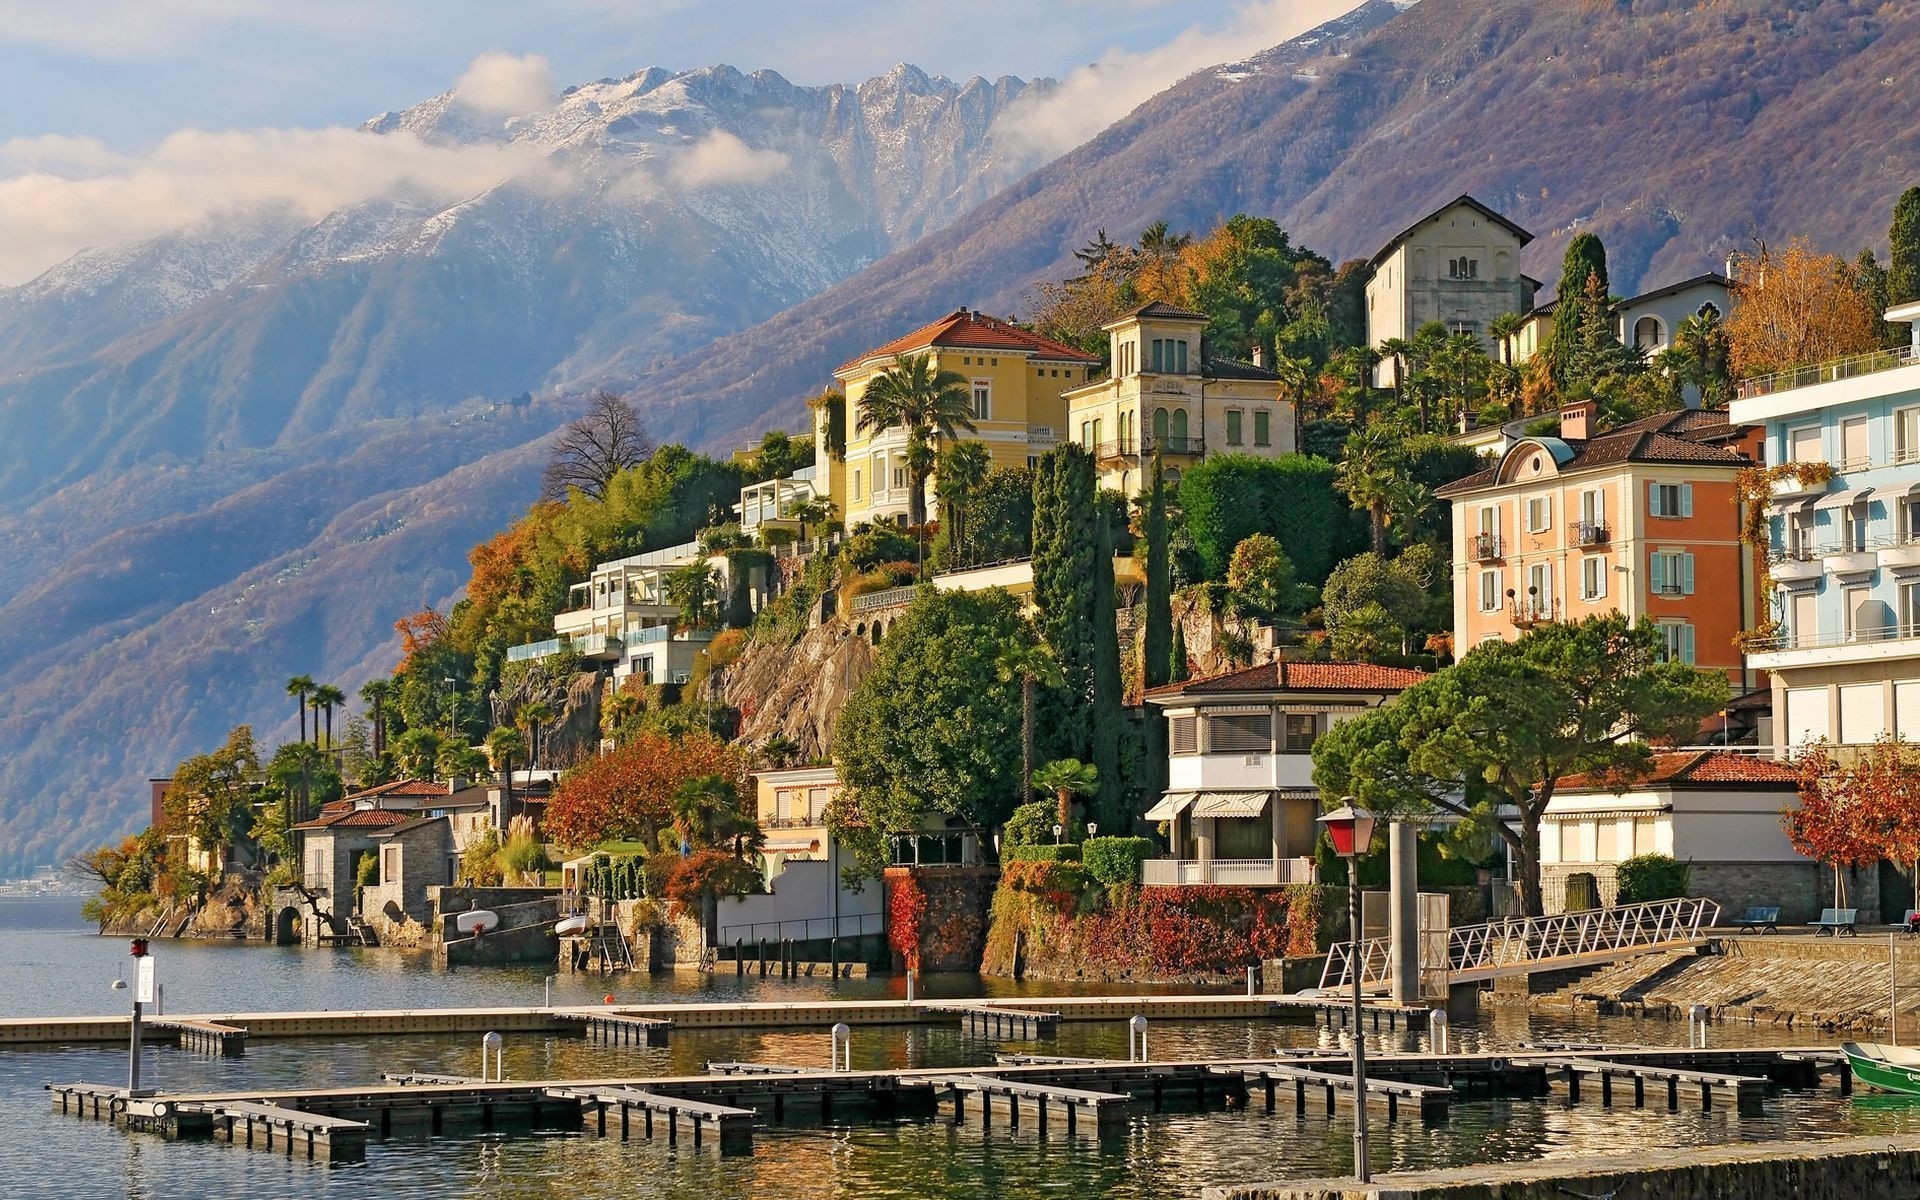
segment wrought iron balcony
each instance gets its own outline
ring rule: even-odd
[[[1610,539],[1610,528],[1604,523],[1583,521],[1578,524],[1576,532],[1578,545],[1582,547],[1589,547],[1607,544]]]
[[[1509,614],[1511,622],[1519,629],[1529,629],[1539,624],[1556,621],[1559,617],[1558,600],[1533,596],[1509,598]]]
[[[1471,554],[1475,561],[1484,562],[1497,561],[1503,557],[1503,549],[1501,537],[1496,533],[1480,533],[1473,536],[1471,544]]]
[[[1204,439],[1200,436],[1177,436],[1148,434],[1142,441],[1142,453],[1151,454],[1157,449],[1165,455],[1199,455],[1204,453]]]

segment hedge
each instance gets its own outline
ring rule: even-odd
[[[1081,845],[1072,843],[1056,844],[1049,843],[1036,845],[1010,845],[1003,848],[1001,855],[1001,863],[1020,862],[1080,862],[1082,857]]]
[[[1100,837],[1087,840],[1081,847],[1081,859],[1088,875],[1098,882],[1109,885],[1140,882],[1142,861],[1155,855],[1158,846],[1150,839],[1139,837]]]

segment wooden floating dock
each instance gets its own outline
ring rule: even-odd
[[[1579,1103],[1582,1077],[1592,1076],[1599,1078],[1602,1106],[1612,1107],[1615,1079],[1631,1084],[1634,1108],[1645,1107],[1647,1083],[1664,1084],[1666,1109],[1676,1112],[1680,1106],[1680,1088],[1684,1083],[1690,1090],[1697,1088],[1702,1112],[1712,1112],[1715,1092],[1730,1094],[1740,1115],[1758,1115],[1762,1110],[1762,1098],[1768,1081],[1761,1077],[1725,1074],[1684,1068],[1619,1062],[1590,1057],[1542,1059],[1551,1079],[1556,1079],[1566,1088],[1569,1105]]]
[[[1410,1030],[1427,1028],[1431,1010],[1426,1007],[1380,1003],[1376,1001],[1363,1005],[1361,1019],[1375,1032],[1396,1030],[1403,1027]],[[1318,1023],[1329,1028],[1346,1028],[1353,1024],[1352,1002],[1328,997],[1288,997],[1273,1001],[1276,1009],[1307,1008],[1313,1010]]]
[[[612,1010],[554,1010],[555,1019],[583,1023],[587,1041],[607,1045],[637,1045],[655,1047],[667,1045],[673,1023],[670,1019],[632,1015]]]
[[[694,1148],[701,1149],[707,1141],[724,1155],[750,1152],[755,1111],[626,1087],[580,1088],[563,1086],[546,1088],[547,1094],[556,1098],[577,1100],[599,1136],[608,1136],[608,1111],[618,1111],[619,1138],[630,1141],[632,1116],[637,1113],[641,1116],[643,1137],[655,1139],[655,1115],[664,1116],[668,1145],[679,1145],[679,1127],[682,1117],[689,1123]]]
[[[190,1018],[147,1018],[143,1023],[143,1035],[148,1031],[172,1033],[177,1036],[177,1043],[181,1048],[223,1057],[235,1057],[244,1055],[248,1033],[246,1029],[214,1021]]]
[[[1013,1080],[979,1073],[935,1077],[928,1082],[948,1097],[956,1124],[964,1124],[969,1100],[974,1101],[982,1129],[991,1128],[996,1111],[1005,1114],[1009,1129],[1020,1130],[1023,1100],[1033,1113],[1032,1127],[1043,1137],[1050,1133],[1049,1105],[1061,1110],[1065,1132],[1069,1137],[1081,1132],[1100,1133],[1116,1128],[1126,1121],[1132,1095],[1088,1090],[1047,1083]]]
[[[971,1036],[1025,1040],[1053,1039],[1057,1036],[1060,1019],[1060,1013],[1008,1008],[982,1004],[928,1006],[927,1011],[943,1015],[958,1016],[964,1030]]]
[[[716,1062],[710,1061],[707,1065],[707,1072],[712,1075],[787,1075],[804,1074],[815,1069],[804,1067],[782,1064],[747,1062]]]
[[[364,1158],[369,1126],[364,1122],[310,1113],[284,1106],[235,1100],[212,1102],[182,1102],[175,1108],[175,1137],[207,1132],[217,1139],[252,1148],[315,1160],[355,1161]]]
[[[1214,1066],[1214,1073],[1239,1077],[1247,1086],[1250,1100],[1256,1086],[1263,1090],[1266,1112],[1276,1112],[1278,1087],[1287,1086],[1294,1091],[1296,1114],[1307,1114],[1309,1091],[1324,1091],[1325,1111],[1331,1117],[1341,1105],[1351,1111],[1356,1089],[1353,1075],[1330,1069],[1309,1069],[1294,1064]],[[1452,1088],[1369,1077],[1367,1084],[1367,1100],[1370,1107],[1384,1109],[1389,1120],[1398,1120],[1402,1106],[1410,1106],[1414,1115],[1425,1122],[1446,1118],[1454,1094]]]

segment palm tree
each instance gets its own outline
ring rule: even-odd
[[[307,698],[317,686],[310,676],[302,674],[290,677],[285,687],[286,695],[296,698],[296,706],[300,721],[300,742],[307,742],[306,723]]]
[[[1035,773],[1032,780],[1032,787],[1055,794],[1057,805],[1057,823],[1065,830],[1071,826],[1073,796],[1086,796],[1094,794],[1098,788],[1098,772],[1095,766],[1073,758],[1051,760]]]
[[[1386,529],[1389,504],[1398,497],[1404,475],[1403,452],[1399,436],[1388,427],[1371,426],[1351,433],[1346,441],[1342,460],[1336,470],[1335,484],[1348,498],[1353,507],[1368,512],[1372,549],[1375,554],[1384,556],[1386,548]]]
[[[1031,794],[1034,782],[1033,737],[1036,686],[1059,689],[1065,684],[1063,672],[1051,649],[1040,641],[1010,639],[1003,643],[996,658],[996,672],[1003,682],[1019,681],[1022,689],[1022,764],[1021,794],[1022,802]]]
[[[485,741],[486,752],[491,768],[501,775],[503,791],[502,825],[512,821],[515,804],[512,782],[512,764],[517,759],[523,758],[526,752],[526,742],[518,730],[505,727],[498,727],[488,732]]]
[[[731,841],[733,852],[738,856],[759,845],[763,837],[756,821],[742,813],[738,788],[732,780],[721,774],[708,774],[686,780],[675,792],[670,803],[674,827],[686,845],[696,849]]]
[[[427,778],[431,776],[439,751],[442,739],[434,730],[423,728],[405,730],[395,741],[395,750],[403,773],[409,778]]]
[[[1121,248],[1110,240],[1103,226],[1098,231],[1095,237],[1084,248],[1074,251],[1074,256],[1089,268],[1096,268]]]
[[[1501,365],[1511,366],[1513,362],[1513,339],[1519,335],[1526,326],[1528,318],[1521,313],[1509,312],[1498,315],[1489,322],[1488,335],[1499,348]]]
[[[1163,219],[1151,223],[1141,234],[1137,242],[1141,250],[1151,255],[1169,255],[1178,253],[1191,243],[1192,234],[1171,234],[1168,222]]]
[[[462,740],[449,738],[441,742],[435,756],[435,763],[440,774],[451,780],[476,778],[488,765],[486,756]]]
[[[1409,339],[1396,337],[1383,340],[1378,347],[1380,354],[1393,362],[1395,406],[1399,408],[1404,407],[1406,386],[1410,367],[1416,351],[1416,344]],[[1427,432],[1423,415],[1421,432]]]
[[[925,486],[938,442],[957,439],[959,431],[974,432],[970,383],[961,373],[935,367],[931,353],[898,356],[893,366],[873,378],[859,399],[859,428],[863,431],[878,431],[897,426],[906,431],[910,525],[925,526]]]
[[[952,554],[964,556],[968,535],[968,509],[986,479],[991,467],[991,457],[983,442],[969,440],[955,443],[940,456],[935,483],[936,494],[941,504],[941,517],[947,536],[947,544]]]
[[[552,721],[555,715],[551,706],[544,701],[534,700],[522,705],[517,712],[515,724],[526,733],[526,750],[529,766],[536,766],[541,758],[541,746],[540,731],[542,726]]]
[[[376,678],[363,685],[358,694],[367,706],[367,711],[372,724],[373,752],[376,757],[386,751],[386,706],[394,690],[392,680]]]
[[[345,705],[347,698],[345,693],[337,687],[329,684],[316,685],[313,694],[313,704],[324,713],[326,746],[332,748],[332,720],[336,707],[341,707]],[[319,730],[316,726],[316,741],[319,736]]]
[[[699,559],[669,572],[664,582],[668,600],[679,608],[682,623],[688,628],[699,628],[705,624],[719,585],[718,575],[705,559]]]

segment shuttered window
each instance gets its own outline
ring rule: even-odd
[[[1198,753],[1197,730],[1197,719],[1192,716],[1173,717],[1168,721],[1170,753],[1178,755],[1193,754]]]
[[[1270,714],[1260,713],[1208,717],[1207,733],[1209,753],[1263,753],[1272,751],[1272,723]]]
[[[1308,753],[1324,727],[1322,715],[1313,713],[1289,713],[1284,716],[1284,750],[1289,753]]]

